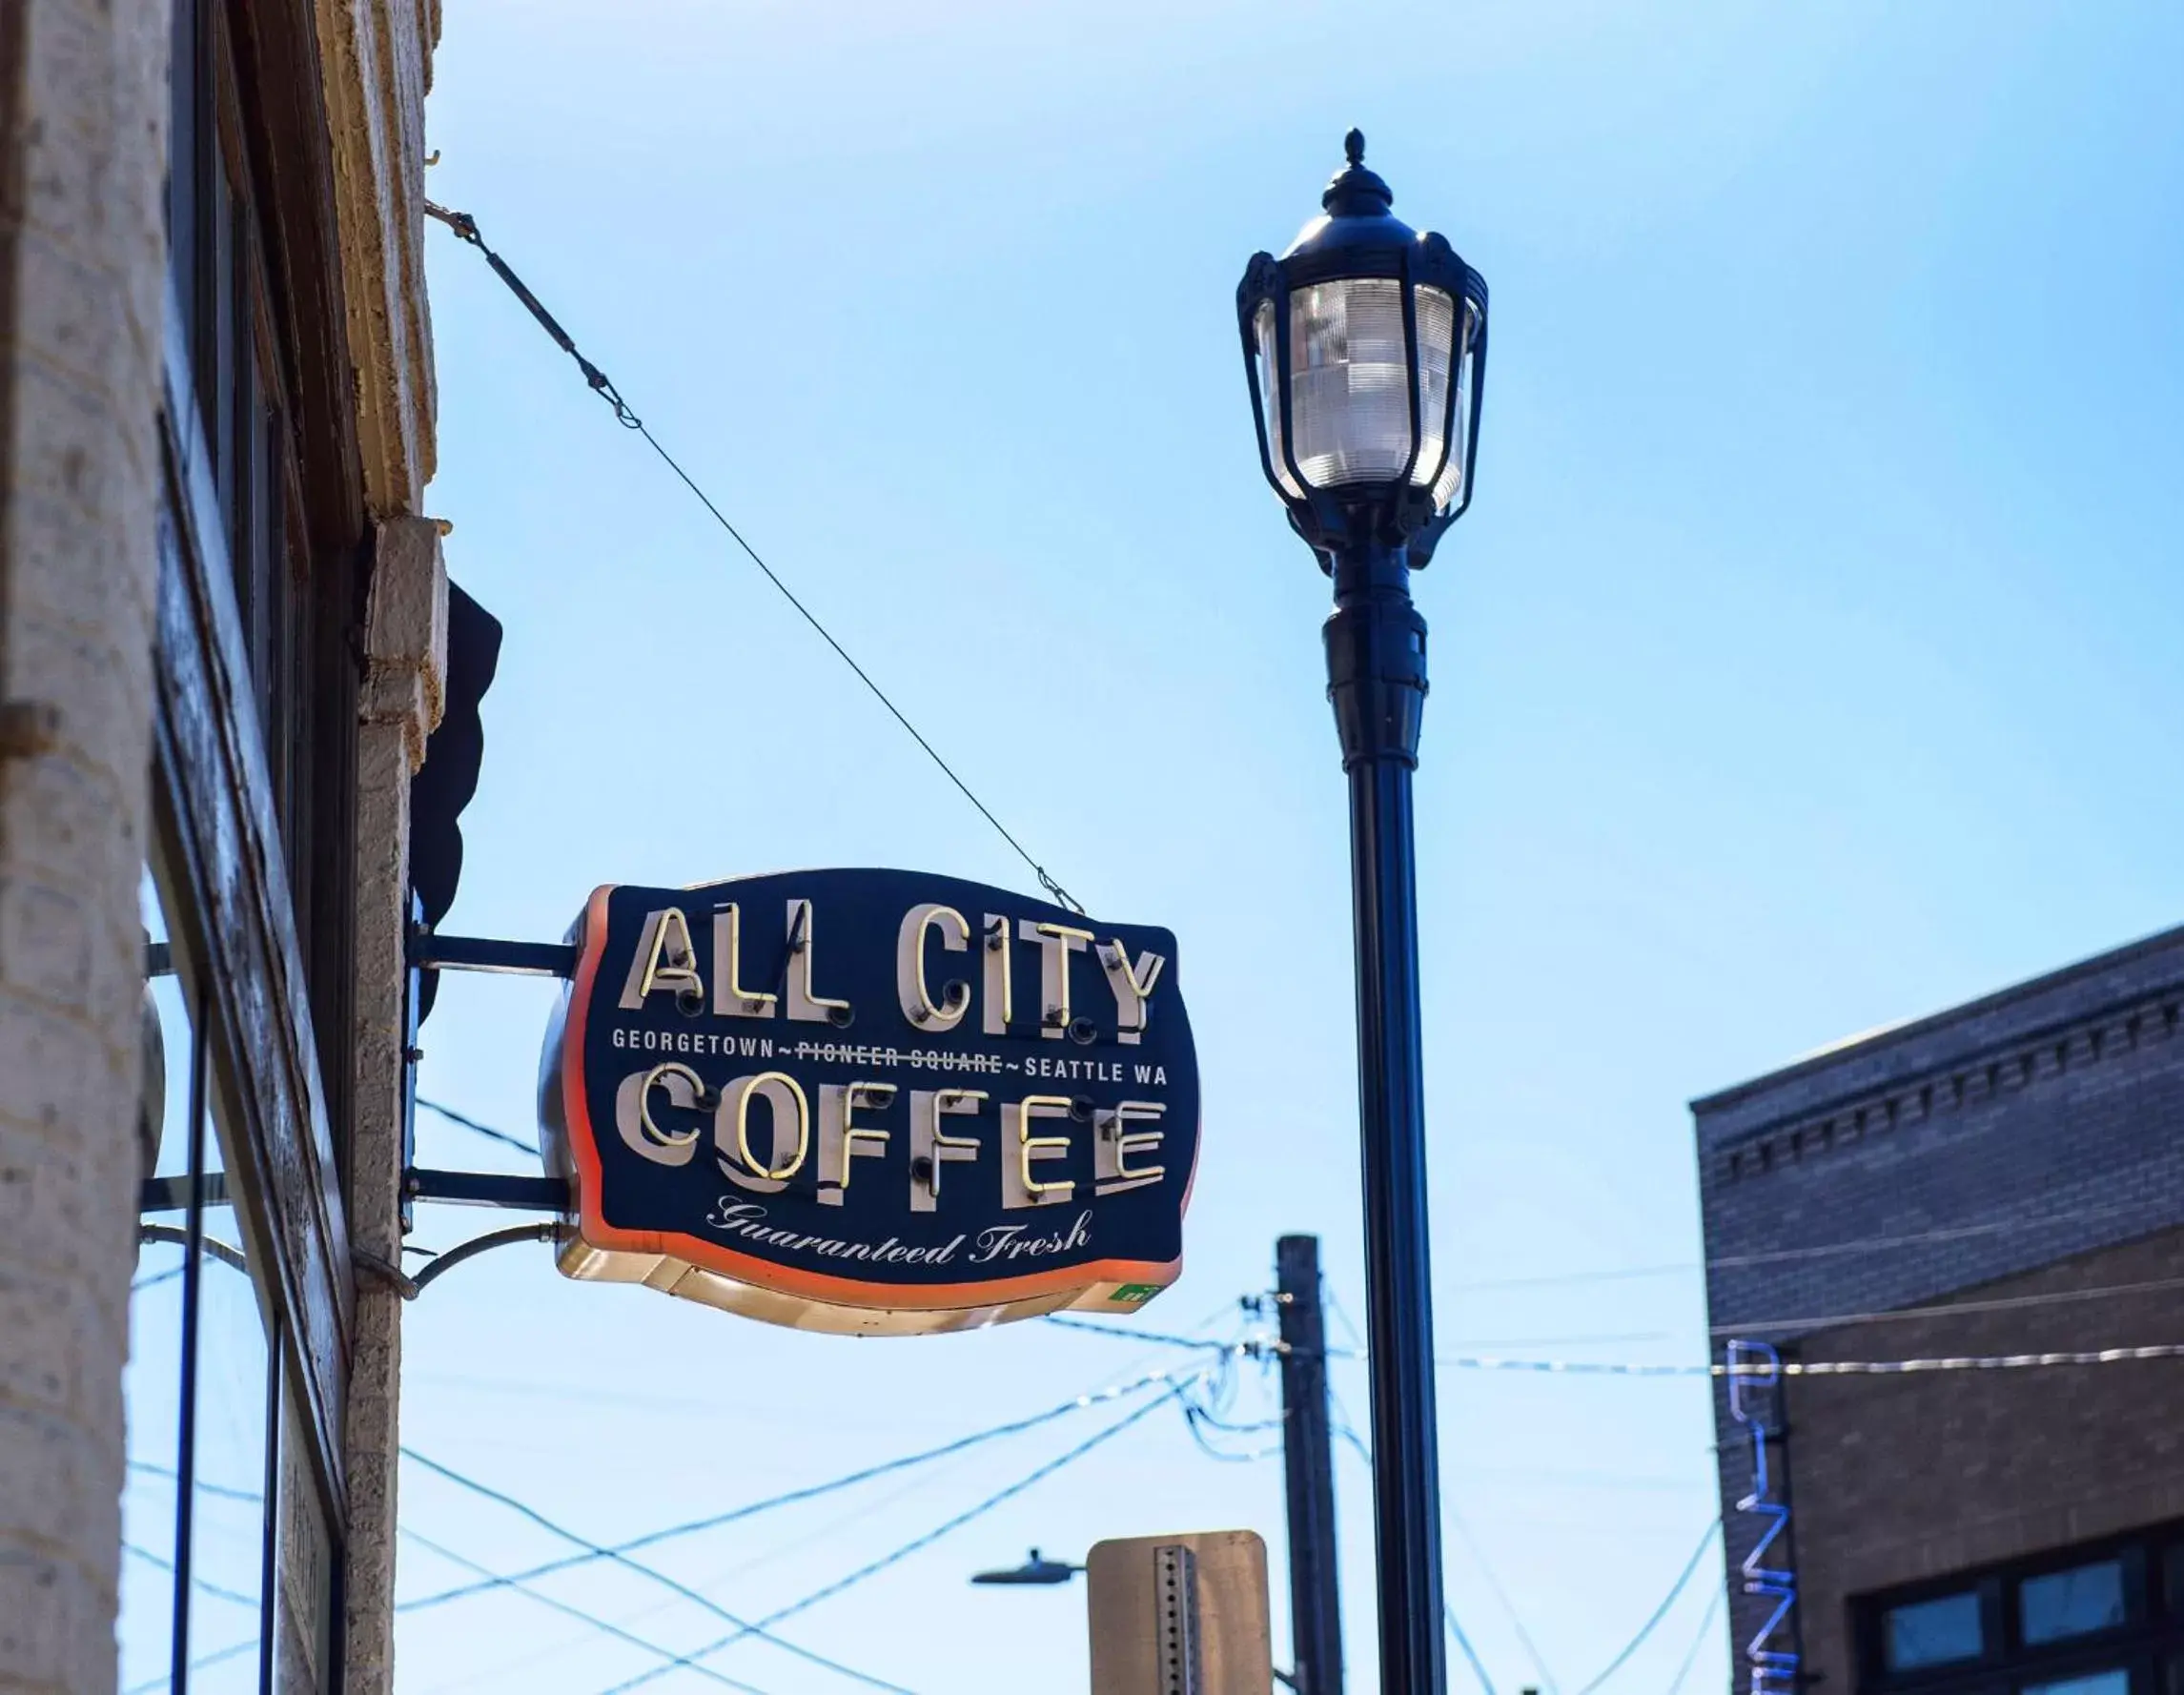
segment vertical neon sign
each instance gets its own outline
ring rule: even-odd
[[[1796,1603],[1795,1571],[1789,1567],[1786,1544],[1773,1555],[1780,1563],[1767,1564],[1769,1553],[1787,1526],[1790,1512],[1786,1501],[1776,1498],[1768,1460],[1766,1402],[1783,1377],[1779,1351],[1766,1342],[1732,1339],[1725,1345],[1729,1406],[1733,1419],[1752,1433],[1753,1486],[1736,1504],[1738,1511],[1766,1521],[1757,1541],[1741,1564],[1744,1594],[1776,1599],[1775,1606],[1747,1645],[1746,1657],[1750,1669],[1749,1695],[1795,1695],[1800,1664],[1790,1622]]]

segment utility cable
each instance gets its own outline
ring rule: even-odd
[[[1127,1326],[1076,1317],[1064,1314],[1049,1314],[1042,1319],[1047,1324],[1150,1346],[1165,1346],[1203,1351],[1232,1352],[1240,1344],[1194,1338],[1177,1334],[1140,1330]]]
[[[1443,1609],[1445,1624],[1469,1664],[1485,1695],[1497,1695],[1494,1685],[1444,1591]],[[1338,1397],[1332,1397],[1336,1415],[1334,1433],[1347,1441],[1370,1473],[1374,1466],[1372,1451],[1353,1425]],[[1537,1649],[1526,1633],[1499,1584],[1495,1583],[1476,1543],[1472,1543],[1474,1555],[1495,1590],[1534,1664],[1551,1686],[1552,1681]]]
[[[262,1596],[246,1594],[193,1575],[191,1588],[200,1593],[254,1610],[262,1606]],[[177,1574],[174,1562],[136,1543],[124,1540],[120,1545],[124,1552],[171,1576]]]
[[[1721,1521],[1717,1519],[1708,1523],[1697,1546],[1666,1595],[1635,1635],[1599,1675],[1579,1691],[1577,1695],[1592,1695],[1623,1665],[1664,1620],[1689,1582],[1721,1528]]]
[[[1497,1695],[1496,1689],[1469,1638],[1463,1630],[1451,1605],[1444,1600],[1444,1620],[1448,1629],[1463,1654],[1485,1695]]]
[[[815,1591],[763,1617],[755,1626],[725,1635],[672,1662],[614,1685],[601,1695],[623,1695],[682,1666],[694,1666],[758,1629],[769,1627],[835,1596],[903,1561],[1031,1487],[1146,1419],[1183,1392],[1186,1382],[1150,1399],[1059,1456],[935,1527]]]
[[[1710,1328],[1709,1335],[1717,1338],[1783,1330],[1825,1328],[1912,1318],[2018,1310],[2073,1303],[2124,1295],[2165,1293],[2184,1289],[2184,1276],[2140,1282],[1980,1300],[1926,1305],[1872,1312],[1771,1318]]]
[[[1725,1586],[1712,1591],[1698,1631],[1664,1695],[1679,1695],[1699,1655],[1709,1637],[1713,1624],[1721,1609],[1725,1592]]]
[[[575,361],[589,386],[610,405],[617,421],[642,438],[781,594],[847,665],[944,774],[1032,871],[1042,888],[1060,904],[1082,915],[1085,910],[1023,846],[856,660],[788,586],[639,418],[602,371],[581,353],[571,337],[500,255],[485,243],[474,216],[427,202],[424,211],[476,249],[557,345]]]
[[[1488,1560],[1483,1549],[1452,1501],[1444,1495],[1442,1504],[1444,1513],[1466,1546],[1549,1695],[1559,1695],[1560,1685]]]
[[[1164,1369],[1064,1401],[1042,1411],[971,1433],[940,1445],[873,1464],[830,1480],[800,1487],[719,1513],[663,1527],[597,1551],[588,1551],[543,1563],[510,1575],[453,1587],[396,1604],[397,1613],[421,1610],[520,1582],[524,1582],[714,1529],[779,1508],[814,1500],[887,1475],[944,1459],[979,1445],[1027,1431],[1100,1404],[1121,1399],[1151,1385],[1174,1381],[1174,1374]]]
[[[2141,1205],[2110,1203],[2030,1218],[1950,1226],[1815,1245],[1712,1256],[1702,1261],[1681,1261],[1641,1266],[1524,1276],[1460,1282],[1451,1286],[1459,1292],[1480,1292],[1625,1280],[1799,1261],[1848,1254],[1863,1254],[1996,1235],[2014,1235],[2051,1226],[2097,1221],[2144,1213]]]
[[[664,1660],[673,1659],[674,1651],[630,1631],[618,1624],[569,1604],[526,1584],[512,1583],[517,1592],[602,1633]],[[398,1527],[398,1534],[439,1557],[474,1573],[492,1575],[490,1569],[405,1525]],[[708,1667],[690,1667],[710,1681],[748,1695],[767,1695],[766,1691]]]
[[[464,1129],[534,1157],[539,1157],[541,1152],[536,1145],[507,1132],[496,1128],[439,1102],[418,1096],[416,1104]]]
[[[858,1670],[768,1631],[763,1624],[752,1624],[665,1573],[576,1533],[504,1492],[465,1476],[405,1446],[400,1447],[401,1456],[466,1490],[515,1512],[553,1535],[665,1588],[736,1627],[744,1635],[756,1635],[772,1645],[825,1669],[891,1695],[915,1695],[900,1685]],[[510,1584],[523,1589],[522,1583]]]

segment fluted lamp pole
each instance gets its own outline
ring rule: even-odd
[[[1238,313],[1263,471],[1334,586],[1335,607],[1324,627],[1328,681],[1350,797],[1381,1691],[1386,1695],[1444,1695],[1446,1681],[1420,1030],[1412,783],[1426,688],[1426,625],[1412,602],[1409,580],[1471,500],[1486,347],[1486,285],[1439,234],[1419,234],[1392,215],[1392,192],[1363,162],[1364,137],[1355,129],[1346,137],[1347,163],[1323,193],[1322,211],[1280,257],[1255,254],[1237,291]]]

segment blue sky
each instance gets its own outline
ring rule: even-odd
[[[434,197],[469,212],[674,451],[1013,828],[1095,913],[1175,929],[1201,1050],[1208,1126],[1182,1279],[1143,1322],[1231,1336],[1284,1230],[1319,1232],[1339,1298],[1360,1311],[1344,807],[1317,644],[1326,586],[1258,477],[1232,312],[1242,263],[1304,221],[1353,122],[1412,223],[1442,229],[1492,284],[1494,331],[1477,504],[1417,586],[1435,637],[1419,818],[1439,1325],[1444,1353],[1697,1362],[1705,1348],[1686,1099],[1874,1024],[1923,1012],[2177,921],[2179,667],[2184,135],[2172,92],[2184,13],[2161,5],[1258,4],[474,3],[450,7],[428,114]],[[476,257],[430,231],[450,571],[508,625],[454,929],[556,937],[597,882],[671,883],[800,865],[890,863],[1026,888],[1023,868],[582,383]],[[935,1341],[855,1342],[780,1333],[641,1292],[565,1284],[527,1249],[466,1266],[410,1314],[404,1422],[416,1447],[607,1541],[851,1469],[1177,1360],[1042,1325]],[[1499,1688],[1549,1681],[1576,1695],[1655,1607],[1714,1512],[1703,1386],[1445,1373],[1441,1388],[1451,1594]],[[969,1570],[1120,1534],[1251,1524],[1281,1554],[1278,1464],[1212,1462],[1166,1412],[795,1624],[802,1640],[928,1695],[1083,1687],[1082,1592],[971,1590]],[[897,1481],[655,1552],[678,1578],[745,1614],[782,1605],[934,1526],[1099,1427],[1091,1413]],[[519,1596],[412,1614],[399,1640],[403,1690],[602,1690],[654,1663]],[[425,1093],[524,1131],[547,997],[537,985],[451,981],[426,1031]],[[503,1568],[560,1551],[533,1525],[413,1472],[404,1519],[433,1541]],[[722,1631],[697,1609],[595,1568],[552,1592],[681,1650]],[[1340,1472],[1352,1685],[1370,1683],[1369,1515],[1361,1469]],[[1701,1624],[1698,1584],[1603,1694],[1664,1690]],[[857,1686],[747,1642],[717,1664],[773,1695]],[[515,1157],[428,1120],[425,1156],[483,1169]],[[460,1575],[411,1544],[406,1594]],[[1709,1641],[1687,1687],[1722,1686],[1727,1644]],[[1237,1417],[1272,1404],[1247,1366]]]

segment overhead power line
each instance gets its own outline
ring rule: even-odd
[[[757,1628],[766,1628],[811,1607],[888,1568],[1029,1489],[1149,1417],[1212,1373],[1202,1373],[1171,1386],[1167,1393],[1152,1398],[1121,1418],[1030,1473],[927,1532],[758,1621]],[[682,1666],[694,1666],[751,1633],[746,1630],[727,1634],[669,1663],[611,1686],[601,1695],[623,1695]]]
[[[1149,1346],[1167,1346],[1201,1351],[1233,1351],[1240,1344],[1148,1330],[1078,1317],[1065,1314],[1049,1314],[1042,1320],[1047,1324]]]
[[[1472,1667],[1472,1673],[1486,1695],[1495,1695],[1494,1683],[1470,1638],[1457,1619],[1457,1608],[1444,1590],[1441,1596],[1441,1619],[1448,1626],[1448,1635],[1457,1637],[1457,1645]],[[1372,1452],[1350,1420],[1350,1413],[1343,1408],[1340,1396],[1335,1396],[1335,1431],[1365,1463],[1365,1470],[1372,1470]],[[1518,1634],[1524,1642],[1524,1649],[1543,1679],[1547,1667],[1540,1664],[1540,1651],[1534,1647],[1522,1625],[1518,1625]],[[1485,1570],[1487,1562],[1476,1544],[1472,1544],[1472,1555],[1479,1560],[1479,1569]],[[1495,1583],[1491,1573],[1486,1574],[1496,1592],[1500,1592],[1500,1583]],[[1509,1612],[1509,1623],[1516,1623],[1516,1612]],[[1502,1607],[1509,1608],[1509,1599],[1502,1597]]]
[[[1664,1695],[1679,1695],[1698,1657],[1708,1638],[1725,1598],[1726,1588],[1715,1588],[1710,1593],[1708,1604],[1693,1641]]]
[[[1746,1320],[1732,1326],[1715,1326],[1708,1332],[1710,1336],[1751,1335],[1797,1329],[1815,1329],[1918,1318],[2019,1310],[2071,1304],[2126,1295],[2166,1293],[2184,1289],[2184,1276],[2074,1290],[1866,1312]]]
[[[903,1686],[861,1671],[768,1631],[764,1624],[751,1624],[702,1593],[662,1571],[576,1533],[511,1495],[468,1477],[404,1445],[400,1450],[402,1457],[466,1490],[516,1513],[555,1536],[658,1584],[729,1624],[745,1635],[753,1635],[798,1658],[890,1695],[915,1695]]]
[[[802,618],[806,621],[1033,873],[1042,888],[1058,903],[1082,914],[1084,909],[1025,848],[877,683],[757,551],[691,476],[648,429],[602,372],[580,352],[574,341],[505,261],[486,244],[472,214],[451,211],[427,200],[424,211],[475,248],[557,345],[575,361],[589,386],[609,404],[617,420],[643,439]]]
[[[1484,1550],[1451,1500],[1444,1497],[1442,1509],[1470,1554],[1549,1695],[1559,1695],[1560,1685],[1504,1587],[1500,1583]]]
[[[510,1585],[527,1598],[614,1639],[667,1661],[674,1657],[674,1651],[600,1617],[574,1606],[531,1586],[520,1583]],[[449,1562],[477,1573],[491,1575],[490,1569],[405,1525],[398,1527],[399,1535]],[[710,1681],[748,1695],[767,1695],[766,1691],[709,1667],[690,1667]]]
[[[1717,1256],[1705,1259],[1533,1275],[1459,1282],[1451,1286],[1460,1292],[1479,1292],[1640,1279],[1713,1270],[1733,1269],[1892,1250],[1994,1235],[2015,1235],[2051,1226],[2090,1222],[2143,1214],[2142,1205],[2110,1203],[2023,1219],[2000,1220],[1942,1227],[1798,1247]]]
[[[1088,1409],[1120,1399],[1148,1387],[1178,1380],[1173,1371],[1156,1371],[1066,1400],[1042,1411],[966,1435],[936,1446],[873,1464],[824,1481],[792,1489],[711,1515],[672,1524],[613,1544],[542,1563],[519,1572],[453,1587],[397,1604],[397,1612],[418,1611],[711,1530],[783,1507],[808,1501],[887,1475],[944,1459],[982,1444],[1031,1430]]]
[[[1592,1695],[1628,1661],[1664,1619],[1692,1578],[1721,1527],[1719,1519],[1709,1522],[1691,1556],[1664,1597],[1639,1630],[1602,1671],[1582,1688],[1577,1695]]]
[[[1484,1695],[1497,1695],[1496,1688],[1469,1638],[1461,1626],[1452,1606],[1444,1600],[1444,1623],[1469,1664]]]

